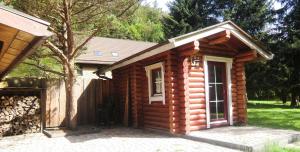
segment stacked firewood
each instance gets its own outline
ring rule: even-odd
[[[21,134],[28,133],[40,132],[41,125],[40,116],[40,100],[38,97],[34,96],[0,96],[0,136],[4,136],[17,135]]]

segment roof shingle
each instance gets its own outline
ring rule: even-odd
[[[157,44],[157,43],[146,42],[130,40],[99,37],[94,37],[87,43],[86,48],[76,59],[76,63],[89,64],[112,64],[142,51],[153,46]]]

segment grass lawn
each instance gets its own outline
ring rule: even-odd
[[[290,129],[300,131],[300,109],[291,109],[288,102],[286,105],[281,104],[283,103],[279,101],[249,101],[248,104],[248,124],[251,125],[264,127],[273,128],[286,129]]]
[[[265,148],[264,152],[299,152],[300,150],[300,149],[292,148],[287,148],[281,147],[277,145],[267,145],[266,150]]]

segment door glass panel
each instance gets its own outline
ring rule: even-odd
[[[215,66],[208,66],[208,71],[212,71],[208,73],[209,84],[210,83],[215,83],[215,76],[214,72],[215,68],[214,70]]]
[[[218,116],[216,117],[221,118],[225,118],[224,113],[224,102],[217,102],[217,106]]]
[[[223,84],[216,84],[217,88],[217,92],[216,90],[217,94],[217,99],[220,100],[224,100],[223,86]]]
[[[211,108],[210,113],[210,118],[213,119],[217,119],[216,106],[216,102],[210,102],[210,110]]]
[[[226,106],[225,102],[226,98],[226,91],[223,89],[227,88],[223,86],[226,85],[225,79],[226,81],[225,74],[225,63],[217,62],[208,62],[209,90],[209,99],[210,117],[211,121],[224,120],[226,117],[226,109],[225,111]]]
[[[211,84],[210,86],[209,84],[209,90],[210,94],[209,92],[209,97],[210,101],[215,101],[216,100],[215,89],[215,85]]]
[[[215,66],[216,73],[215,77],[216,75],[216,82],[218,83],[222,83],[223,81],[222,76],[223,78],[223,67],[221,66]]]

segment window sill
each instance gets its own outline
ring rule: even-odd
[[[161,103],[165,104],[163,96],[153,96],[149,98],[149,104],[151,104],[153,102],[163,102]]]

